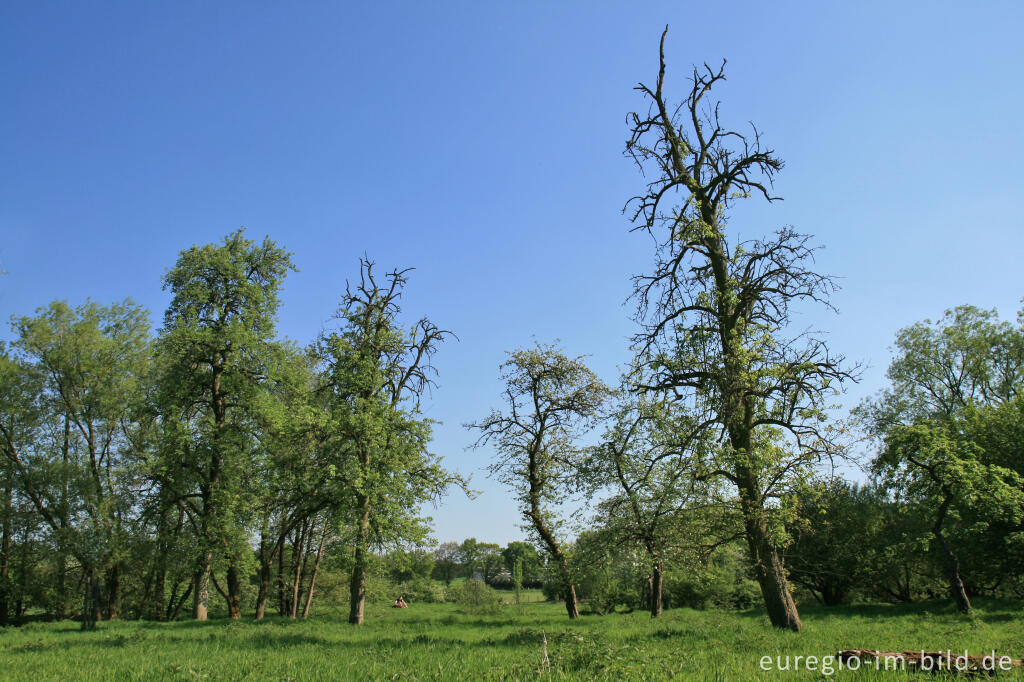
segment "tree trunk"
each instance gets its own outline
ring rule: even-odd
[[[278,545],[278,570],[277,574],[278,592],[279,615],[283,617],[287,616],[290,609],[287,603],[286,597],[285,580],[285,547],[286,533],[282,533]]]
[[[803,628],[786,579],[785,571],[777,550],[769,540],[767,530],[763,523],[756,518],[746,523],[748,543],[754,563],[755,576],[759,584],[766,606],[771,624],[775,627],[798,631]]]
[[[304,522],[296,538],[292,553],[293,569],[293,577],[289,601],[290,603],[289,616],[292,620],[297,618],[301,579],[303,570],[305,551],[305,546],[309,532],[309,523]]]
[[[317,552],[314,566],[307,592],[302,616],[305,620],[308,617],[314,592],[315,584],[321,562],[325,541],[329,525],[325,522],[324,528],[321,537]]]
[[[100,595],[99,582],[98,578],[90,573],[84,582],[84,593],[81,630],[91,630],[95,629],[96,623],[100,618]]]
[[[662,606],[663,576],[662,564],[660,560],[655,560],[652,567],[650,605],[651,618],[657,618],[662,614],[663,604]]]
[[[15,611],[16,622],[19,627],[24,624],[25,604],[24,600],[27,593],[28,559],[29,542],[28,527],[26,524],[23,534],[20,557],[21,557],[19,575],[19,587]]]
[[[176,621],[183,606],[194,589],[195,585],[195,581],[189,581],[187,588],[181,597],[175,603],[172,591],[172,599],[168,604],[168,612],[167,619],[170,621]],[[177,586],[175,586],[174,592],[176,592]]]
[[[269,589],[271,569],[276,549],[272,549],[269,544],[269,537],[270,514],[269,509],[265,506],[261,526],[259,552],[259,583],[256,604],[256,619],[261,620],[265,617],[266,605],[269,595]]]
[[[259,573],[259,583],[256,606],[256,619],[261,620],[264,618],[268,599],[272,564],[274,559],[273,552],[269,556],[265,556],[263,547],[261,547],[261,557]]]
[[[151,617],[158,621],[163,621],[166,617],[166,607],[165,603],[166,595],[166,565],[162,557],[157,559],[158,565],[155,570],[154,582],[152,596],[150,604]]]
[[[207,620],[208,616],[209,591],[210,583],[210,574],[212,557],[208,552],[204,557],[201,565],[198,571],[194,574],[193,583],[193,618],[197,620]]]
[[[67,556],[65,551],[61,547],[58,551],[56,559],[57,565],[57,580],[54,611],[55,619],[59,621],[65,619],[66,615],[67,591]],[[60,547],[63,543],[58,541]]]
[[[241,582],[235,562],[233,560],[229,565],[227,572],[228,602],[229,612],[229,617],[234,620],[241,620]]]
[[[964,614],[971,614],[972,606],[966,592],[959,568],[959,560],[942,531],[945,516],[950,504],[950,498],[946,497],[943,501],[939,509],[936,522],[932,530],[942,550],[946,563],[946,570],[950,595],[960,612]]]
[[[3,492],[2,533],[0,537],[0,627],[8,626],[9,622],[10,596],[11,592],[10,585],[10,563],[11,543],[12,507],[12,488],[8,479]]]
[[[742,513],[744,518],[744,526],[756,578],[765,602],[771,624],[775,627],[798,631],[802,629],[800,618],[788,584],[783,563],[777,549],[770,540],[763,507],[759,497],[756,492],[757,487],[750,472],[741,469],[738,479]]]
[[[564,596],[568,617],[571,619],[578,619],[580,615],[578,608],[578,603],[575,588],[571,581],[568,581]]]
[[[559,542],[545,522],[541,506],[541,492],[543,485],[540,476],[536,450],[530,450],[529,455],[528,471],[529,491],[529,508],[526,513],[552,556],[559,564],[564,582],[564,596],[568,615],[570,619],[579,618],[578,604],[570,570],[567,559],[561,549]]]
[[[172,538],[178,535],[184,520],[184,509],[179,509],[177,526],[172,533],[166,517],[166,512],[161,512],[158,517],[158,529],[156,551],[154,559],[154,581],[152,599],[150,606],[153,618],[159,622],[168,619],[176,597],[177,584],[175,587],[167,603],[166,590],[168,556],[172,542]]]
[[[105,593],[107,617],[110,620],[115,620],[119,618],[120,579],[119,566],[116,562],[108,568],[105,581],[106,585]]]
[[[64,431],[62,447],[61,491],[59,500],[60,508],[60,530],[57,534],[57,567],[58,579],[56,599],[56,617],[59,621],[64,619],[68,599],[66,582],[67,564],[66,534],[67,520],[67,503],[69,496],[68,466],[70,455],[70,441],[71,427],[69,417],[65,414],[63,419]]]
[[[366,556],[366,551],[369,535],[369,515],[370,511],[368,497],[364,495],[359,495],[358,502],[362,512],[356,532],[354,562],[350,584],[350,606],[349,623],[356,625],[362,624],[364,619]]]

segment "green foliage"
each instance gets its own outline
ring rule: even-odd
[[[408,603],[442,603],[446,601],[448,592],[444,584],[435,580],[424,577],[417,577],[396,584],[394,590],[397,595],[403,596]]]
[[[454,584],[447,589],[446,596],[446,601],[455,603],[465,612],[479,615],[497,613],[500,607],[499,603],[501,599],[498,592],[480,580],[470,578]]]
[[[666,605],[671,608],[682,607],[697,609],[754,609],[761,600],[758,584],[751,575],[748,552],[741,542],[733,542],[720,547],[712,554],[700,560],[680,566],[670,566],[666,573],[665,582]]]
[[[320,382],[326,405],[325,442],[321,445],[330,479],[325,485],[325,500],[354,530],[352,537],[354,591],[364,580],[366,555],[371,547],[395,546],[403,543],[422,544],[430,528],[420,514],[422,503],[439,500],[453,484],[466,490],[465,480],[443,468],[440,457],[429,451],[432,422],[420,412],[420,398],[433,384],[434,369],[430,360],[449,333],[423,317],[408,331],[399,325],[399,300],[407,280],[405,271],[393,271],[378,283],[371,261],[361,260],[360,284],[347,289],[338,313],[340,329],[322,334],[316,350],[321,360]],[[352,623],[362,622],[361,599],[357,592],[352,601]]]
[[[135,502],[143,471],[142,437],[143,398],[150,362],[150,330],[147,311],[131,301],[105,306],[90,302],[74,308],[59,300],[29,316],[13,316],[11,325],[16,335],[12,348],[18,357],[4,357],[0,393],[23,404],[0,407],[7,463],[25,496],[48,527],[48,532],[60,555],[73,554],[85,572],[112,571],[126,560],[129,529],[125,523]],[[30,388],[36,395],[25,395]]]
[[[877,571],[882,563],[878,554],[886,549],[881,534],[885,529],[884,513],[889,501],[883,491],[875,487],[852,484],[840,479],[818,481],[806,491],[798,503],[798,518],[791,523],[790,534],[795,540],[786,550],[785,559],[791,580],[811,592],[818,601],[829,607],[849,602],[857,592],[863,593],[869,584],[869,576]]]
[[[542,578],[543,566],[541,558],[535,546],[529,543],[518,541],[514,541],[509,543],[501,553],[506,568],[514,579],[517,563],[520,569],[522,584],[526,586],[535,587],[540,585]]]
[[[295,269],[289,254],[267,237],[261,244],[246,239],[241,229],[225,237],[221,244],[208,244],[183,250],[163,281],[172,294],[157,347],[159,373],[154,401],[161,420],[160,448],[154,470],[164,500],[190,500],[185,508],[199,539],[199,554],[193,559],[201,577],[200,600],[205,605],[208,571],[227,567],[235,576],[247,574],[254,565],[249,540],[257,492],[262,486],[251,474],[259,470],[257,448],[261,413],[278,355],[274,337],[280,290],[286,273]],[[229,582],[228,590],[237,598],[241,582]]]
[[[562,546],[564,542],[554,507],[585,487],[585,480],[579,475],[585,459],[584,450],[574,441],[592,426],[602,405],[613,393],[586,365],[581,357],[569,358],[558,347],[538,344],[534,348],[514,350],[501,368],[506,406],[503,411],[495,410],[482,421],[465,425],[481,433],[475,447],[493,445],[497,455],[488,468],[496,477],[515,491],[520,510],[529,522],[528,528],[547,552],[560,577],[570,618],[578,616],[572,589],[573,580],[569,563]]]
[[[892,386],[858,408],[858,415],[880,447],[872,465],[875,473],[898,497],[927,509],[930,533],[945,560],[951,591],[965,611],[970,608],[961,579],[972,592],[1000,582],[1002,573],[1015,573],[1020,569],[1019,531],[1024,510],[1024,471],[1016,456],[1024,427],[1019,398],[1024,391],[1024,315],[1016,326],[999,320],[995,312],[963,306],[948,311],[940,321],[918,323],[898,332],[895,357],[887,373]]]

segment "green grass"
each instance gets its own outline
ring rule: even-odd
[[[602,680],[638,679],[751,680],[827,680],[820,672],[764,672],[758,667],[761,655],[830,655],[843,648],[964,650],[1024,656],[1024,629],[1020,602],[982,602],[975,617],[968,619],[953,613],[947,605],[865,606],[836,609],[804,608],[804,634],[774,631],[760,612],[670,610],[658,621],[641,612],[590,617],[570,623],[561,605],[542,603],[503,607],[497,616],[478,616],[462,613],[454,604],[414,605],[406,611],[371,605],[365,626],[349,627],[342,612],[324,613],[305,622],[269,618],[263,622],[214,620],[203,623],[104,622],[93,632],[81,632],[74,622],[40,623],[0,631],[0,678],[17,680],[196,679],[311,680],[362,679],[473,680],[501,679]],[[842,671],[833,678],[857,680],[942,679],[936,676],[868,670]],[[1024,675],[1012,672],[998,679],[1024,679]],[[546,638],[549,664],[543,663]]]

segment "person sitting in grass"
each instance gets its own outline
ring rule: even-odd
[[[408,604],[404,601],[404,596],[400,596],[393,604],[393,608],[407,608]]]

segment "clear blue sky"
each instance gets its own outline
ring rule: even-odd
[[[669,91],[682,94],[691,63],[729,58],[728,81],[719,91],[726,121],[755,121],[787,165],[775,187],[786,200],[771,206],[750,202],[733,215],[733,227],[750,236],[790,224],[825,244],[820,269],[842,277],[838,316],[810,314],[806,321],[830,331],[834,349],[871,366],[847,402],[878,390],[896,329],[964,302],[1015,313],[1024,290],[1024,209],[1022,205],[1024,13],[1018,3],[855,2],[843,3],[365,3],[39,2],[0,5],[0,265],[10,273],[0,280],[0,316],[30,312],[54,299],[111,301],[131,297],[151,308],[157,325],[168,299],[159,281],[182,247],[213,241],[243,224],[257,239],[267,233],[293,251],[301,272],[288,277],[280,323],[282,334],[306,343],[319,332],[364,251],[385,267],[416,266],[405,303],[411,317],[425,313],[461,337],[438,356],[441,386],[427,406],[439,425],[434,448],[484,492],[475,502],[455,495],[433,514],[441,541],[473,536],[503,543],[520,536],[518,516],[504,489],[480,472],[490,453],[463,450],[474,438],[460,426],[497,405],[502,351],[538,339],[560,338],[569,351],[592,354],[592,365],[611,382],[627,357],[629,275],[649,266],[651,242],[629,230],[620,208],[643,181],[621,154],[627,133],[625,114],[642,104],[632,85],[656,77],[658,36],[668,22]]]

